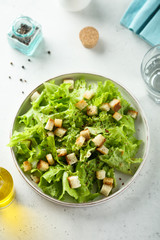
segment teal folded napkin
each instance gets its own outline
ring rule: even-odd
[[[132,31],[143,39],[148,43],[153,46],[159,44],[160,44],[160,0],[134,0],[130,5],[121,20],[120,23],[124,26]]]

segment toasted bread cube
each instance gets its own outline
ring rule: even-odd
[[[138,114],[138,112],[133,110],[128,110],[128,113],[126,113],[132,117],[132,118],[136,119]]]
[[[103,184],[104,184],[108,185],[113,186],[113,182],[114,182],[113,178],[111,178],[105,177],[103,180]]]
[[[45,126],[45,129],[51,131],[53,130],[54,124],[54,120],[50,118],[49,118]]]
[[[103,170],[100,170],[96,171],[96,175],[97,179],[102,180],[105,178],[105,174],[106,174],[105,170],[101,169]]]
[[[55,127],[60,127],[58,128],[62,127],[62,119],[55,119],[54,122]]]
[[[40,95],[41,94],[37,91],[33,93],[31,97],[31,100],[32,102],[37,100],[39,97]]]
[[[78,160],[75,154],[76,153],[70,153],[72,154],[68,154],[66,157],[67,162],[70,166],[71,165],[77,162]]]
[[[81,184],[78,178],[78,176],[69,176],[68,179],[69,184],[71,188],[77,188],[81,187]]]
[[[82,147],[85,142],[85,138],[83,136],[79,136],[76,140],[76,143],[74,143],[80,147]]]
[[[105,155],[107,155],[109,151],[109,149],[103,145],[98,148],[96,150]]]
[[[103,103],[99,108],[100,110],[108,112],[110,110],[110,106],[109,103]]]
[[[81,100],[77,103],[74,105],[80,110],[82,110],[89,104],[84,100],[83,99]]]
[[[37,169],[41,170],[42,171],[47,171],[49,168],[49,164],[46,162],[42,160],[40,160],[37,165]]]
[[[121,104],[119,99],[113,99],[109,104],[112,110],[116,112],[121,108]]]
[[[105,137],[104,137],[100,134],[99,134],[93,139],[92,140],[97,147],[98,147],[102,146],[105,141],[106,141]]]
[[[120,113],[116,112],[113,114],[113,118],[117,121],[119,121],[122,117],[122,115]]]
[[[53,165],[55,162],[53,158],[52,154],[47,154],[46,156],[47,162],[48,160],[49,165]]]
[[[31,163],[27,161],[25,161],[24,160],[23,165],[24,172],[30,171],[32,168]]]
[[[91,139],[90,138],[90,134],[89,129],[85,129],[80,132],[80,136],[82,136],[87,140]]]
[[[61,157],[67,155],[67,150],[65,149],[57,149],[58,157]]]
[[[92,106],[88,106],[87,109],[87,115],[89,116],[93,116],[98,114],[98,108],[96,106],[90,105]]]
[[[107,197],[111,191],[112,190],[112,186],[104,184],[103,183],[100,193]]]
[[[67,130],[64,128],[57,128],[54,132],[55,135],[61,138],[62,137],[64,136]]]
[[[84,94],[83,98],[84,97],[86,99],[90,100],[94,95],[94,94],[93,90],[87,90]]]
[[[54,133],[52,131],[48,131],[47,134],[49,136],[54,136]]]
[[[40,178],[35,175],[31,174],[31,178],[34,182],[38,184],[40,182]]]
[[[74,80],[70,79],[67,79],[63,80],[63,83],[69,83],[70,85],[69,89],[73,89],[74,87]]]

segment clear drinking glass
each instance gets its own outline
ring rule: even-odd
[[[145,83],[147,91],[149,95],[156,103],[160,103],[160,45],[155,45],[157,46],[152,47],[145,55],[142,61],[141,68],[141,73]]]

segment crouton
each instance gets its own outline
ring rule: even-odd
[[[100,170],[96,171],[96,175],[97,179],[102,180],[105,178],[105,174],[106,174],[105,170],[101,169],[103,170]]]
[[[86,99],[90,100],[94,95],[94,94],[93,90],[88,90],[84,93],[83,97]]]
[[[85,141],[85,138],[83,136],[79,136],[76,140],[75,144],[79,146],[80,147],[82,147]]]
[[[67,130],[64,128],[57,128],[54,132],[55,135],[61,138],[62,137],[64,136]]]
[[[49,136],[54,136],[54,133],[52,131],[48,131],[47,134]]]
[[[103,184],[110,185],[108,186],[113,186],[113,182],[114,182],[113,178],[111,178],[105,177],[103,180]]]
[[[74,105],[80,110],[82,110],[89,104],[84,100],[83,99],[81,100],[77,103]]]
[[[31,174],[31,178],[34,182],[38,184],[40,182],[40,178],[35,175]]]
[[[93,116],[98,114],[98,108],[96,106],[90,105],[92,106],[87,106],[87,115],[89,116]]]
[[[62,119],[55,119],[54,122],[55,127],[60,127],[58,128],[62,127]]]
[[[99,134],[94,138],[92,140],[97,147],[98,147],[102,146],[105,141],[106,141],[105,137],[104,137],[100,134]]]
[[[66,160],[69,165],[71,165],[77,162],[78,160],[75,154],[76,153],[70,153],[72,154],[68,154],[66,157]]]
[[[47,162],[48,160],[49,165],[53,165],[55,162],[53,158],[52,154],[47,154],[46,156]]]
[[[119,99],[113,99],[109,104],[112,110],[116,112],[121,108],[121,104]]]
[[[80,132],[80,136],[82,136],[87,140],[91,139],[90,138],[90,134],[89,129],[85,129]]]
[[[100,110],[108,112],[110,110],[110,106],[109,103],[103,103],[99,108]]]
[[[64,82],[62,83],[69,83],[70,85],[69,89],[71,89],[71,91],[74,87],[74,80],[70,79],[66,79],[62,81]]]
[[[109,149],[103,145],[98,148],[96,150],[105,155],[107,155],[109,151]]]
[[[69,176],[68,179],[69,184],[71,188],[77,188],[81,187],[81,184],[78,178],[78,176]]]
[[[61,157],[67,155],[67,150],[65,149],[57,149],[58,157]]]
[[[111,191],[112,190],[112,186],[104,184],[103,184],[101,189],[100,192],[102,194],[107,197]]]
[[[31,163],[27,161],[25,161],[24,160],[23,165],[24,172],[30,171],[32,168]]]
[[[138,114],[138,112],[133,110],[128,110],[127,114],[131,116],[132,118],[136,119],[136,118]]]
[[[122,117],[122,115],[120,113],[116,112],[113,114],[113,118],[117,121],[119,121]]]
[[[42,160],[40,160],[37,165],[37,169],[41,170],[42,171],[47,171],[49,167],[49,164],[46,162]]]
[[[50,118],[49,118],[45,126],[45,129],[51,131],[53,130],[54,124],[54,120]]]
[[[39,97],[40,95],[41,94],[37,91],[33,93],[31,97],[31,100],[32,102],[37,100]]]

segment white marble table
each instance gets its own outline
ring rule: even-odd
[[[22,240],[34,239],[43,240],[45,239],[50,240],[54,239],[59,240],[78,240],[83,239],[87,240],[96,239],[104,240],[108,239],[117,240],[125,239],[130,240],[150,240],[156,240],[160,239],[160,162],[160,153],[159,149],[160,143],[160,106],[156,105],[147,95],[144,86],[140,73],[140,66],[142,58],[150,46],[127,30],[119,24],[120,20],[131,0],[114,0],[110,1],[102,0],[93,0],[91,4],[83,11],[75,13],[71,13],[67,12],[59,6],[58,0],[38,1],[0,0],[0,27],[1,31],[0,42],[0,99],[1,105],[0,124],[1,128],[0,135],[0,165],[9,170],[13,177],[16,191],[16,198],[10,207],[0,211],[0,240]],[[46,80],[58,75],[72,72],[88,72],[103,75],[115,80],[127,87],[137,98],[141,104],[147,117],[150,129],[151,141],[149,154],[146,162],[140,174],[126,191],[115,199],[107,203],[95,207],[78,209],[59,206],[47,201],[36,194],[24,180],[19,173],[13,161],[10,150],[7,146],[12,123],[15,115],[22,102],[32,89]],[[43,29],[44,43],[40,51],[28,62],[28,57],[11,48],[8,44],[6,37],[8,27],[14,18],[21,14],[27,15],[41,23]],[[100,38],[98,45],[93,50],[85,49],[79,40],[79,31],[84,27],[89,25],[95,27],[99,30]],[[21,78],[28,82],[20,82]],[[51,55],[46,53],[51,50]],[[13,61],[13,66],[9,63]],[[25,69],[21,69],[24,64]]]

